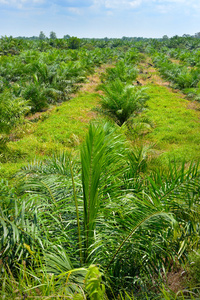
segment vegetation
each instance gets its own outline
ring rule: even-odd
[[[200,298],[199,279],[199,201],[200,197],[199,144],[199,119],[198,102],[189,102],[179,90],[176,94],[161,79],[153,64],[166,79],[193,99],[198,99],[199,69],[195,60],[198,55],[199,39],[192,37],[175,37],[171,39],[153,40],[116,39],[90,40],[67,36],[63,39],[57,39],[53,30],[48,40],[42,31],[37,39],[16,39],[4,37],[0,41],[1,54],[0,61],[0,165],[1,171],[0,196],[0,282],[2,299],[108,299],[196,299]],[[177,290],[170,285],[170,277],[174,274],[185,274],[184,278],[179,275]],[[189,59],[190,49],[194,49],[194,59]],[[93,79],[88,84],[88,76]]]
[[[148,95],[144,92],[144,88],[138,88],[138,87],[125,84],[118,79],[114,80],[116,81],[111,81],[107,84],[102,85],[100,89],[104,92],[104,96],[102,96],[100,101],[102,109],[106,114],[108,114],[121,126],[132,116],[142,110],[147,99],[148,99]]]

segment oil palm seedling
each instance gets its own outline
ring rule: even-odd
[[[84,266],[93,262],[100,263],[105,269],[114,282],[119,281],[118,284],[123,285],[119,278],[124,278],[127,286],[130,278],[134,278],[137,282],[135,286],[139,288],[139,282],[143,277],[149,280],[155,280],[157,275],[170,266],[171,261],[183,259],[187,249],[192,243],[195,248],[198,235],[197,229],[198,217],[198,193],[199,174],[196,167],[191,167],[186,173],[183,167],[180,172],[175,168],[171,168],[170,174],[166,175],[159,173],[153,174],[141,184],[139,188],[130,189],[130,181],[139,175],[132,166],[131,174],[129,170],[131,163],[136,165],[135,160],[142,162],[143,160],[139,154],[132,155],[129,164],[123,141],[113,133],[112,129],[107,126],[103,128],[91,125],[84,144],[81,149],[81,161],[76,164],[65,154],[56,156],[45,164],[41,163],[31,166],[27,166],[24,171],[27,179],[18,192],[27,194],[29,198],[35,201],[37,214],[37,224],[38,246],[43,253],[49,273],[60,274],[76,267]],[[123,176],[127,172],[133,176]],[[30,247],[34,251],[34,242]],[[11,234],[11,230],[5,234]]]
[[[15,97],[9,90],[5,90],[4,92],[0,94],[0,133],[9,133],[11,130],[13,128],[23,120],[23,118],[30,108],[29,106],[29,102],[24,99],[21,97]]]
[[[129,83],[133,82],[136,78],[138,73],[136,68],[131,64],[128,64],[126,63],[122,60],[121,60],[114,66],[116,67],[107,68],[106,73],[101,76],[102,81],[107,81],[105,82],[114,81],[117,79],[121,79],[120,80],[125,83]]]
[[[32,191],[31,194],[40,195],[47,201],[54,211],[53,215],[60,225],[56,225],[57,236],[60,236],[60,241],[65,238],[65,243],[70,243],[72,248],[76,240],[79,249],[80,263],[82,264],[88,261],[88,257],[92,251],[92,246],[95,240],[95,231],[99,207],[104,204],[100,202],[103,196],[104,201],[108,201],[108,187],[105,185],[110,185],[116,181],[115,184],[121,185],[120,181],[116,180],[112,173],[110,175],[110,170],[120,173],[124,154],[124,141],[117,137],[106,124],[103,129],[91,126],[85,142],[81,149],[81,177],[69,158],[63,154],[60,158],[56,158],[49,162],[47,166],[40,165],[26,168],[26,173],[34,173],[38,176],[30,177],[24,188],[26,190]],[[64,230],[66,225],[72,232],[78,230],[69,240]],[[60,213],[66,204],[66,200],[68,204],[67,212],[63,216]],[[74,222],[72,219],[77,219],[77,228]],[[113,185],[113,193],[116,192]],[[82,228],[80,232],[80,223]],[[83,221],[79,221],[80,217]],[[77,241],[76,236],[79,236]]]
[[[103,112],[108,115],[112,118],[121,126],[125,122],[131,117],[135,115],[143,109],[146,101],[147,101],[148,97],[147,93],[145,93],[145,88],[138,87],[125,84],[118,79],[114,80],[116,81],[111,81],[110,83],[102,85],[100,89],[104,92],[104,96],[100,96],[100,101],[101,107]]]

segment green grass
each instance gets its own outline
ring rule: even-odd
[[[52,155],[53,152],[65,150],[70,151],[76,151],[83,140],[87,130],[89,122],[96,117],[92,109],[96,107],[98,102],[98,96],[94,94],[80,92],[77,96],[69,101],[55,107],[50,111],[43,113],[38,122],[30,122],[23,128],[14,133],[16,140],[9,142],[5,153],[2,153],[0,159],[0,177],[8,177],[15,173],[19,168],[25,164],[38,158],[45,158]],[[196,110],[188,108],[189,101],[181,97],[181,94],[174,93],[166,87],[155,84],[149,84],[147,91],[151,98],[147,101],[148,109],[138,116],[136,120],[141,118],[147,118],[152,125],[153,123],[153,129],[143,134],[137,139],[140,143],[153,145],[153,151],[151,155],[153,165],[168,164],[168,159],[179,161],[185,159],[187,163],[192,160],[200,160],[200,153],[199,149],[200,141],[200,124],[199,122],[200,112]]]
[[[172,92],[167,87],[156,85],[149,85],[147,91],[151,98],[147,102],[148,107],[147,111],[142,114],[142,117],[147,117],[154,125],[152,132],[144,136],[144,140],[149,143],[154,145],[157,155],[160,154],[161,161],[166,162],[169,158],[173,159],[175,156],[177,161],[184,159],[187,161],[196,160],[200,159],[200,153],[199,149],[200,141],[200,124],[199,119],[200,115],[199,111],[188,108],[189,101],[185,99],[181,98],[181,96]]]
[[[96,100],[97,96],[93,94],[85,94],[73,99],[59,107],[55,108],[51,115],[45,121],[38,124],[35,134],[35,136],[42,142],[52,141],[51,142],[59,144],[59,146],[63,146],[69,147],[73,144],[76,139],[82,141],[85,134],[87,130],[88,124],[92,117],[91,109],[96,105]]]
[[[97,105],[97,94],[80,93],[78,96],[59,106],[55,107],[50,111],[43,114],[40,120],[36,123],[32,122],[26,125],[23,133],[20,133],[20,138],[15,141],[11,141],[8,143],[4,153],[2,153],[0,161],[0,177],[8,177],[15,173],[21,166],[37,158],[44,158],[53,154],[53,152],[65,150],[72,151],[76,150],[85,137],[90,120],[95,117],[94,111],[93,113],[91,109]]]

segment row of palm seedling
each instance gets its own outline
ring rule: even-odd
[[[179,75],[176,81],[185,80],[185,83],[178,83],[178,88],[183,88],[184,93],[187,94],[188,99],[199,101],[200,97],[199,82],[199,77],[198,73],[200,72],[199,66],[200,67],[199,61],[200,55],[199,48],[198,48],[194,50],[182,49],[167,49],[167,54],[173,62],[174,58],[175,59],[175,63],[179,65],[179,69],[180,67],[182,71],[183,69],[183,74],[184,76],[180,78],[179,79]]]
[[[198,49],[191,51],[187,49],[167,49],[167,54],[172,58],[178,60],[185,65],[189,66],[194,67],[194,66],[199,67],[199,61],[200,53],[199,49]]]
[[[155,65],[159,70],[160,74],[167,80],[172,83],[173,87],[180,89],[190,97],[191,97],[195,100],[199,101],[199,93],[200,93],[199,89],[200,73],[200,69],[196,67],[192,68],[182,64],[173,62],[165,55],[161,54],[157,54],[153,59]]]
[[[101,111],[105,114],[112,118],[119,126],[122,126],[126,121],[135,116],[142,111],[148,98],[148,96],[145,91],[145,88],[138,85],[137,82],[137,76],[138,72],[136,62],[138,63],[140,59],[138,56],[137,62],[133,57],[133,60],[126,55],[125,58],[117,63],[115,67],[108,68],[105,73],[101,76],[102,83],[98,88],[103,91],[103,95],[100,96]]]
[[[26,48],[21,50],[20,55],[10,56],[0,56],[0,134],[2,134],[0,143],[2,147],[5,135],[22,121],[25,115],[47,109],[50,105],[60,103],[70,99],[70,95],[75,92],[86,79],[88,75],[94,72],[95,67],[99,67],[102,63],[108,63],[114,59],[116,60],[122,55],[121,50],[115,49],[95,49],[90,51],[85,49],[75,50],[70,50],[54,49],[43,52],[36,50],[27,50]]]
[[[66,37],[66,36],[61,39],[56,38],[52,39],[53,38],[48,38],[40,39],[36,37],[29,38],[23,37],[13,38],[12,36],[6,37],[8,36],[1,36],[0,41],[0,55],[17,55],[21,53],[21,51],[28,50],[34,50],[42,52],[47,52],[53,49],[63,49],[67,50],[72,49],[72,50],[81,48],[90,50],[99,49],[105,49],[123,48],[127,50],[131,45],[132,48],[133,42],[120,39],[93,39],[85,38],[81,39],[73,36],[71,38],[70,36]]]
[[[22,97],[30,102],[31,109],[33,112],[46,108],[49,104],[63,101],[69,98],[69,94],[77,88],[76,84],[84,81],[89,73],[93,72],[95,66],[101,64],[107,60],[109,60],[106,51],[99,51],[97,50],[92,52],[82,51],[75,51],[53,50],[49,52],[26,51],[17,56],[2,56],[1,59],[0,75],[1,83],[1,93],[8,89],[17,97]],[[111,53],[109,53],[110,57],[111,57]]]

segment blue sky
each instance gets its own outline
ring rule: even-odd
[[[59,38],[68,33],[70,36],[85,37],[110,37],[119,38],[123,36],[135,37],[161,37],[166,34],[170,37],[175,35],[192,34],[200,31],[200,0],[56,0],[0,0],[0,36],[38,36],[41,30],[48,36],[51,30],[55,32]]]

